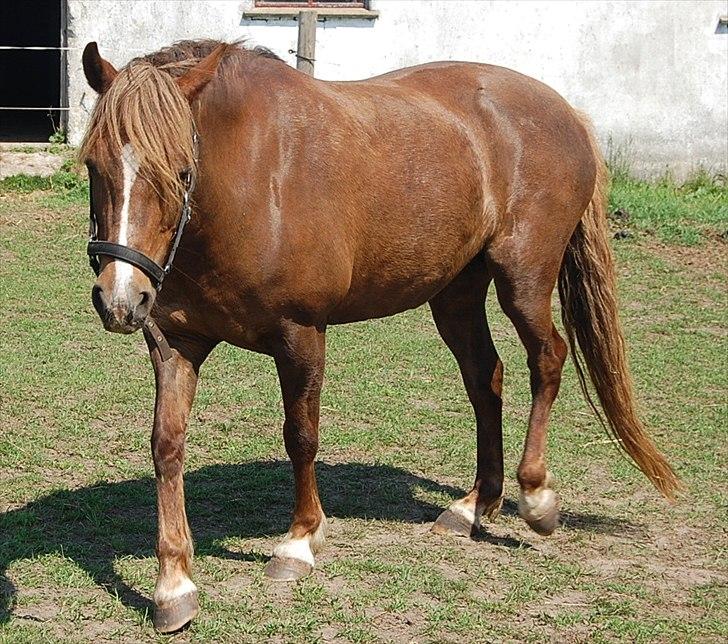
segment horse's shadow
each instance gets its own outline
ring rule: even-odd
[[[151,601],[126,584],[114,568],[115,559],[126,556],[148,557],[153,555],[156,536],[156,498],[154,478],[146,477],[115,483],[102,483],[79,489],[58,491],[0,516],[0,623],[8,620],[12,612],[16,590],[5,574],[9,566],[16,560],[58,553],[75,561],[98,584],[127,605],[143,613],[151,609]],[[197,554],[252,561],[266,560],[265,556],[230,551],[222,543],[229,537],[251,538],[285,533],[292,508],[293,484],[290,463],[283,461],[204,466],[185,475],[186,503]],[[423,478],[401,469],[385,465],[318,463],[317,474],[321,496],[328,515],[341,518],[364,518],[422,523],[435,520],[442,508],[417,497],[431,493],[457,498],[463,494],[462,490]],[[598,532],[610,532],[630,526],[608,517],[570,513],[568,522],[575,527]],[[518,539],[491,536],[483,531],[478,539],[510,547],[528,546]],[[515,504],[506,501],[503,509],[506,514],[515,514]]]

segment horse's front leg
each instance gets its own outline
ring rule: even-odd
[[[211,348],[196,345],[176,343],[170,337],[170,343],[173,347],[173,356],[163,363],[158,351],[150,345],[150,353],[154,367],[156,380],[156,404],[151,444],[156,478],[158,515],[158,535],[156,551],[159,563],[159,571],[154,594],[154,626],[159,632],[168,633],[179,629],[195,617],[199,611],[196,586],[191,579],[193,544],[186,516],[183,480],[186,427],[197,384],[198,370]]]
[[[310,327],[290,326],[285,330],[280,349],[275,356],[283,396],[285,419],[283,431],[286,450],[292,462],[295,480],[295,504],[292,524],[285,538],[275,549],[265,571],[268,577],[283,581],[294,580],[311,572],[315,562],[314,554],[324,543],[326,521],[319,498],[315,476],[314,461],[318,446],[319,407],[325,360],[325,331]]]

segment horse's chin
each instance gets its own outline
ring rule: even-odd
[[[116,333],[126,335],[132,334],[141,329],[143,325],[143,321],[136,321],[129,323],[121,323],[109,315],[109,317],[103,320],[103,325],[106,331],[112,333]]]

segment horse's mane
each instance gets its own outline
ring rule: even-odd
[[[137,62],[145,62],[169,72],[173,76],[179,76],[187,69],[192,66],[211,53],[222,41],[210,39],[199,39],[197,40],[183,40],[154,52],[132,60],[130,64]],[[277,55],[267,48],[258,46],[253,48],[245,47],[245,39],[240,39],[228,44],[230,51],[226,52],[225,58],[221,61],[221,66],[236,58],[235,54],[244,55],[250,55],[277,60],[281,60]]]
[[[121,69],[107,91],[100,95],[93,110],[86,134],[79,150],[79,160],[84,161],[93,157],[93,150],[98,146],[106,146],[106,150],[120,151],[126,142],[134,149],[142,176],[151,182],[165,203],[180,204],[186,185],[179,173],[183,168],[197,169],[193,139],[194,125],[189,103],[174,80],[223,43],[208,39],[181,41],[152,53],[134,59]],[[261,46],[251,49],[243,48],[241,40],[228,44],[220,64],[221,68],[245,57],[254,56],[281,60],[274,54]]]

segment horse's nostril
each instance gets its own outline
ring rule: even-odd
[[[137,305],[135,310],[136,316],[140,319],[144,318],[149,314],[153,301],[152,293],[150,291],[144,290],[139,293],[139,301]]]
[[[103,316],[107,308],[107,304],[103,295],[103,289],[97,284],[92,287],[92,302],[94,307],[99,314]]]

